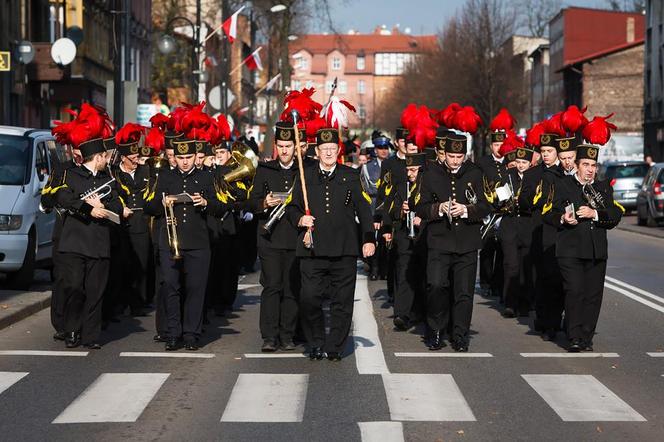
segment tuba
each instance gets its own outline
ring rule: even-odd
[[[242,180],[248,177],[253,178],[256,172],[256,168],[258,164],[258,158],[251,148],[241,143],[236,142],[233,146],[232,156],[228,164],[233,169],[224,175],[224,182],[229,183]]]

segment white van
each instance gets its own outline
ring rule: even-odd
[[[16,289],[28,289],[33,279],[33,273],[36,266],[50,263],[52,251],[52,236],[55,219],[54,213],[43,213],[39,210],[42,189],[46,186],[51,169],[51,159],[50,152],[56,152],[57,145],[50,131],[18,127],[0,126],[0,272],[7,275],[7,288]]]

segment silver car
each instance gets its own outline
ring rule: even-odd
[[[653,227],[664,221],[664,163],[654,163],[651,167],[643,182],[642,186],[637,199],[637,225],[647,225]]]
[[[637,197],[645,176],[650,168],[646,162],[638,161],[625,161],[623,162],[609,162],[602,164],[599,173],[599,178],[609,180],[612,187],[614,200],[623,206],[626,211],[632,211],[636,209],[637,203]]]
[[[55,219],[54,213],[42,213],[39,209],[42,190],[45,186],[51,171],[50,152],[56,150],[56,143],[50,131],[6,126],[0,126],[0,273],[7,274],[7,287],[15,289],[27,289],[32,281],[35,267],[50,260],[52,252],[52,236]]]

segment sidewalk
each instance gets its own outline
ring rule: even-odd
[[[50,306],[51,298],[51,291],[29,291],[31,292],[8,290],[0,290],[0,330],[17,322]]]
[[[616,228],[622,230],[653,237],[658,238],[664,238],[664,227],[654,227],[638,226],[636,216],[627,216],[622,218],[622,220]]]

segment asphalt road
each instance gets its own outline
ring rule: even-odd
[[[436,353],[426,351],[416,330],[403,334],[392,331],[391,307],[386,303],[385,283],[358,279],[353,337],[348,346],[349,355],[341,363],[313,362],[300,356],[262,359],[258,329],[259,295],[258,274],[244,277],[235,314],[229,318],[211,318],[201,351],[183,358],[155,357],[163,345],[153,343],[153,318],[125,318],[105,333],[103,350],[64,356],[64,345],[53,342],[47,309],[0,332],[0,440],[42,441],[113,440],[345,441],[520,440],[662,440],[664,425],[664,356],[664,332],[664,240],[618,230],[610,232],[609,277],[593,355],[602,357],[567,357],[561,335],[559,342],[545,342],[531,332],[528,322],[501,318],[495,300],[476,296],[470,353],[460,357],[448,348]],[[24,350],[58,352],[25,355]]]

